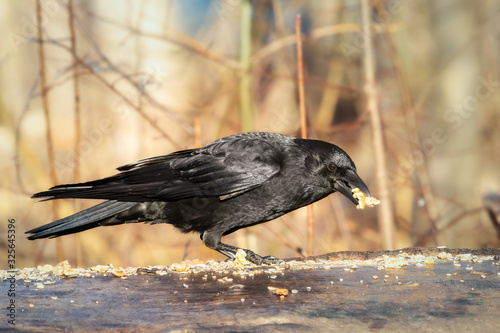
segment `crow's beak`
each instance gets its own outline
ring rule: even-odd
[[[340,192],[355,204],[358,205],[358,200],[355,198],[353,196],[352,190],[349,184],[360,189],[367,197],[370,197],[370,193],[368,188],[362,180],[355,172],[351,170],[347,170],[345,175],[336,181],[337,186],[337,190]]]

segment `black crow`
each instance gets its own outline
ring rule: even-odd
[[[369,189],[357,174],[355,165],[347,153],[337,146],[323,141],[296,138],[274,133],[255,132],[231,135],[217,140],[201,148],[179,151],[167,155],[149,158],[117,168],[121,172],[110,177],[84,183],[54,186],[47,191],[36,193],[31,197],[52,199],[71,198],[102,199],[107,201],[75,214],[28,231],[30,240],[66,235],[97,227],[140,222],[151,223],[170,223],[183,232],[198,232],[206,246],[234,259],[238,248],[221,242],[221,237],[242,228],[269,221],[298,208],[308,205],[338,190],[355,204],[359,201],[353,197],[350,185],[358,188],[369,197]],[[281,261],[273,256],[262,257],[249,250],[244,250],[249,261],[258,264],[271,264]]]

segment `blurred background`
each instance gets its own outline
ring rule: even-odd
[[[16,267],[25,267],[68,259],[72,265],[87,266],[101,264],[141,266],[167,264],[186,259],[226,259],[221,255],[205,247],[197,235],[182,234],[169,225],[125,225],[95,229],[57,239],[28,241],[23,232],[99,203],[95,201],[38,202],[29,196],[57,184],[91,180],[115,174],[115,167],[145,158],[205,144],[223,136],[244,131],[269,131],[300,137],[295,22],[297,14],[301,15],[304,79],[309,137],[337,144],[350,154],[373,196],[381,198],[375,160],[378,153],[385,158],[390,198],[377,207],[360,210],[338,193],[314,204],[314,242],[308,245],[306,209],[300,209],[270,223],[241,230],[222,239],[226,243],[246,247],[262,255],[292,257],[346,250],[373,250],[414,246],[499,247],[500,163],[500,80],[499,76],[500,40],[500,1],[372,1],[369,22],[361,22],[359,1],[205,0],[70,1],[64,0],[30,1],[0,1],[0,144],[1,200],[0,247],[6,258],[8,219],[16,219]],[[382,120],[383,150],[373,148],[374,130],[366,106],[363,62],[368,40],[372,42],[376,73],[375,96]],[[392,245],[382,238],[381,226],[389,226]],[[387,204],[394,216],[384,218],[379,210]],[[360,24],[373,24],[369,35],[361,33]]]

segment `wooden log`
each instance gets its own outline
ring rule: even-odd
[[[336,330],[359,331],[375,330],[415,332],[430,331],[499,331],[500,285],[499,250],[486,249],[480,250],[405,249],[391,252],[345,252],[315,257],[303,262],[288,261],[279,267],[268,266],[235,268],[228,270],[210,269],[194,263],[187,272],[173,272],[172,268],[126,269],[124,278],[117,277],[111,271],[75,277],[57,277],[51,272],[41,281],[25,282],[30,278],[17,272],[2,271],[3,280],[0,284],[2,295],[7,295],[11,287],[9,277],[15,274],[15,328],[31,332],[84,331],[133,332],[141,330],[203,331],[207,330],[228,331],[332,331]],[[4,315],[0,327],[13,328]],[[401,268],[389,268],[391,262],[402,263]],[[272,288],[284,289],[278,292]]]

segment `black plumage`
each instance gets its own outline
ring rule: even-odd
[[[369,197],[368,188],[357,174],[355,165],[347,153],[335,145],[321,141],[294,138],[279,134],[258,132],[231,135],[215,141],[201,148],[181,151],[167,155],[150,158],[117,168],[121,172],[110,177],[84,183],[55,186],[47,191],[34,194],[33,198],[59,199],[70,198],[104,199],[108,201],[67,217],[28,231],[30,240],[65,235],[101,226],[140,222],[172,224],[183,232],[198,232],[206,246],[234,258],[238,248],[222,243],[221,237],[242,228],[272,220],[291,211],[317,201],[338,190],[357,205],[357,200],[352,195],[349,184],[359,188]],[[249,250],[245,250],[249,260],[255,263],[275,263],[280,261],[273,256],[262,257]]]

